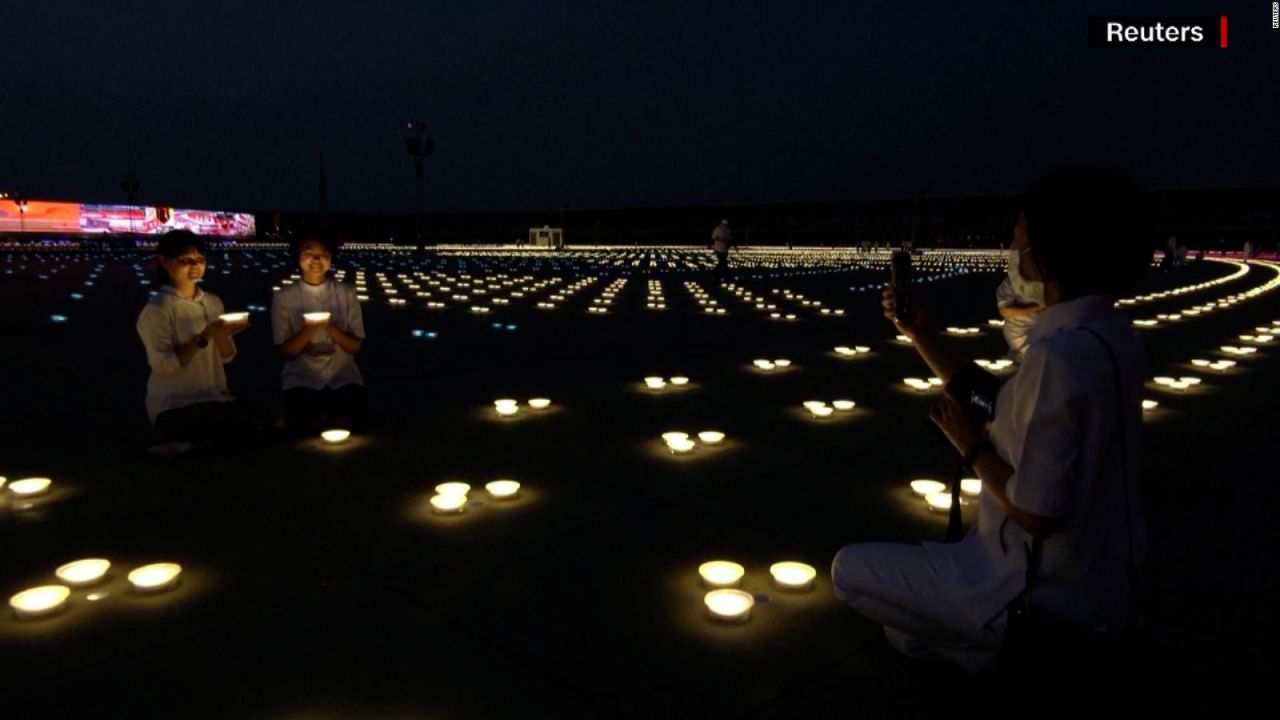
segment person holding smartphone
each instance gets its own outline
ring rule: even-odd
[[[1141,279],[1152,257],[1141,193],[1132,179],[1112,169],[1072,166],[1053,171],[1030,187],[1012,236],[1021,276],[1044,285],[1044,309],[1028,336],[1028,346],[1019,372],[999,389],[990,424],[967,400],[950,391],[929,412],[961,458],[983,480],[975,524],[959,543],[859,543],[843,547],[832,562],[832,577],[837,597],[881,625],[891,644],[908,656],[941,656],[974,673],[989,667],[1002,650],[1011,607],[1019,598],[1084,635],[1128,628],[1136,620],[1136,570],[1144,556],[1145,528],[1137,491],[1141,424],[1142,350],[1127,315],[1115,307],[1116,297]],[[895,289],[890,285],[882,294],[883,313],[906,335],[932,369],[947,385],[968,370],[928,323],[928,309],[917,297],[903,315],[895,311]],[[1070,671],[1102,666],[1108,658],[1093,658]]]

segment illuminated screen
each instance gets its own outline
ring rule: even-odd
[[[0,200],[0,233],[19,233],[97,234],[102,233],[156,235],[176,229],[185,229],[202,236],[235,237],[252,236],[256,230],[253,214],[148,206],[106,205],[35,201],[28,201],[20,208],[13,199]]]

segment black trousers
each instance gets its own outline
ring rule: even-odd
[[[303,434],[314,434],[327,429],[339,428],[353,430],[363,429],[366,418],[366,395],[364,386],[352,383],[335,389],[290,388],[282,393],[282,407],[286,424],[291,431]]]
[[[714,272],[716,279],[722,279],[726,277],[728,273],[728,251],[724,252],[716,252],[717,259],[717,263],[715,267]]]
[[[198,403],[165,411],[157,416],[154,427],[156,439],[160,442],[188,442],[199,444],[231,445],[251,443],[266,436],[267,426],[261,411],[240,399],[226,402],[215,401]]]

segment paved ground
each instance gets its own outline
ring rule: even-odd
[[[538,310],[534,292],[486,315],[467,313],[470,301],[431,311],[395,276],[412,258],[371,253],[338,264],[366,269],[371,298],[364,308],[370,338],[361,357],[375,427],[343,448],[289,440],[162,461],[145,454],[144,358],[132,326],[149,288],[139,285],[136,256],[0,254],[0,306],[0,475],[50,475],[55,490],[38,501],[0,500],[0,595],[53,581],[52,569],[74,557],[107,556],[115,565],[104,585],[74,592],[66,612],[37,622],[0,617],[0,681],[5,717],[157,717],[870,716],[923,714],[944,697],[973,698],[974,681],[947,666],[898,658],[875,626],[835,602],[825,572],[837,548],[851,541],[940,539],[944,523],[905,488],[911,477],[948,477],[955,460],[925,426],[930,396],[904,389],[901,377],[924,374],[923,366],[876,313],[876,292],[849,290],[882,281],[883,272],[800,252],[756,258],[738,283],[798,316],[774,321],[699,273],[658,272],[601,259],[551,262],[436,258],[433,267],[480,276],[503,271],[574,281],[573,269],[605,275],[554,310]],[[1149,667],[1135,672],[1149,707],[1192,691],[1243,700],[1244,678],[1271,666],[1270,648],[1249,639],[1268,626],[1275,565],[1267,549],[1274,506],[1275,354],[1265,346],[1226,375],[1194,370],[1206,383],[1183,395],[1148,390],[1162,405],[1147,418],[1145,491],[1151,526],[1150,609],[1154,650]],[[1142,330],[1154,375],[1191,375],[1190,357],[1224,358],[1217,347],[1280,317],[1280,301],[1270,292],[1218,312]],[[988,327],[998,273],[976,272],[928,282],[942,324],[981,326],[979,337],[956,340],[976,358],[1000,355],[1000,331]],[[759,596],[751,622],[731,627],[706,618],[696,565],[714,558],[732,558],[748,568],[743,587]],[[269,304],[270,286],[287,276],[261,252],[214,258],[207,284],[233,308]],[[265,314],[257,313],[229,373],[234,392],[271,404],[279,375]],[[478,485],[503,476],[523,482],[522,497],[507,503],[474,499],[461,516],[434,516],[427,505],[435,483],[458,478]],[[1280,271],[1259,265],[1236,281],[1138,306],[1134,317],[1151,317],[1261,286]],[[169,593],[142,597],[128,590],[127,569],[157,559],[183,563],[182,583]],[[771,587],[767,565],[782,558],[806,561],[820,570],[815,589],[798,595]],[[727,445],[675,458],[660,443],[661,432],[724,430]],[[1210,263],[1153,278],[1149,289],[1184,286],[1236,272],[1230,264]],[[501,420],[489,408],[495,397],[552,397],[553,410]],[[801,401],[839,397],[857,400],[855,412],[824,422],[806,418]],[[689,387],[651,394],[639,380],[648,374],[691,376]],[[618,276],[629,280],[603,316],[584,310]],[[683,284],[697,281],[728,314],[707,315]],[[847,311],[841,318],[770,291],[783,287]],[[383,268],[408,305],[391,308],[372,273]],[[757,357],[792,359],[787,371],[764,374],[749,367]],[[647,280],[661,280],[667,310],[645,308]],[[837,344],[872,346],[867,356],[842,360],[830,350]]]

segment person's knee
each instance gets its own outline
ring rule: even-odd
[[[838,599],[844,603],[851,604],[863,593],[865,585],[862,581],[866,574],[862,571],[865,566],[860,545],[855,544],[842,547],[833,558],[831,569],[831,578],[835,593]]]

